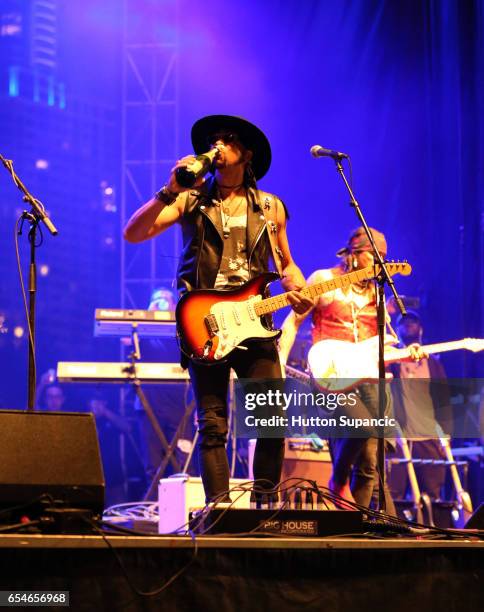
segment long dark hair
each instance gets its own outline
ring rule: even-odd
[[[257,189],[256,178],[252,166],[251,161],[248,161],[245,167],[244,174],[244,186],[246,189],[250,188]]]

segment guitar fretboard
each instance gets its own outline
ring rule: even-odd
[[[473,342],[477,343],[478,340],[467,338],[463,340],[458,340],[440,343],[436,343],[422,346],[421,348],[428,354],[439,353],[468,348],[468,344]],[[385,361],[398,360],[410,357],[411,354],[410,349],[406,348],[399,349],[391,348],[389,350],[389,359],[385,358]]]
[[[341,288],[345,288],[352,284],[360,282],[375,277],[375,271],[373,265],[369,267],[359,270],[308,286],[302,289],[301,293],[306,297],[313,299],[327,292]],[[276,296],[264,299],[255,305],[255,311],[258,316],[271,313],[290,305],[287,292]]]

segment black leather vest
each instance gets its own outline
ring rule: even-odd
[[[188,192],[181,222],[183,241],[183,248],[177,272],[177,284],[180,294],[195,289],[213,288],[220,265],[223,249],[223,230],[220,203],[216,198],[215,180],[208,181],[201,190]],[[274,207],[270,216],[274,218],[278,206],[284,206],[281,200],[271,194],[250,188],[248,192],[247,248],[249,279],[269,270],[269,259],[272,255],[265,219],[260,206]]]

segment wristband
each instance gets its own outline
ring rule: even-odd
[[[174,203],[178,196],[178,193],[171,192],[165,184],[159,191],[155,193],[154,198],[159,201],[166,205],[170,205]]]

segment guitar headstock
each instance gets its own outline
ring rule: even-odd
[[[393,276],[397,274],[401,274],[403,276],[407,276],[411,274],[412,268],[410,264],[406,261],[397,261],[394,260],[390,261],[385,261],[385,265],[389,274]],[[365,267],[365,272],[368,278],[373,278],[379,274],[380,270],[380,266],[378,265]]]
[[[465,338],[462,342],[464,348],[467,350],[474,352],[478,352],[482,350],[484,350],[484,339],[474,338]]]

